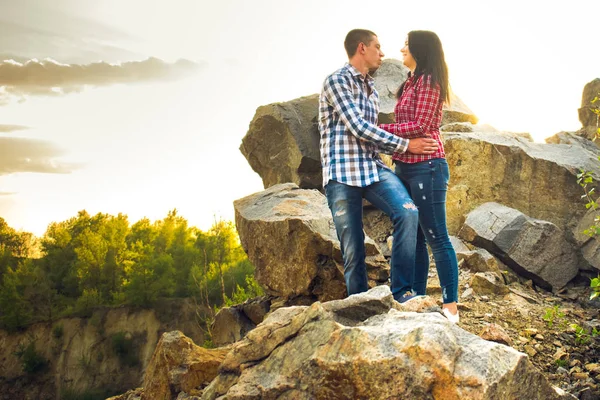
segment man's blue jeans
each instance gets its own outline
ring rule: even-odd
[[[446,222],[446,197],[449,178],[449,168],[445,159],[434,159],[413,164],[396,162],[396,173],[406,186],[419,210],[419,221],[420,227],[417,238],[414,289],[418,295],[425,295],[429,269],[429,257],[426,246],[428,242],[433,254],[442,290],[443,304],[456,302],[458,297],[458,267],[456,254],[449,238]]]
[[[412,285],[414,278],[414,270],[417,232],[418,228],[418,211],[407,190],[398,177],[390,170],[379,167],[378,172],[380,181],[365,187],[358,187],[346,185],[335,181],[329,181],[325,188],[328,204],[332,214],[344,261],[344,274],[348,295],[368,291],[368,281],[365,260],[365,252],[363,224],[363,198],[387,214],[393,223],[393,241],[391,261],[391,289],[395,299],[399,299],[406,291],[412,290]]]

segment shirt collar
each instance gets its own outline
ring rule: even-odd
[[[344,67],[350,72],[353,77],[358,77],[363,78],[362,73],[349,63],[347,62]],[[365,80],[370,83],[374,81],[371,75],[367,73]]]

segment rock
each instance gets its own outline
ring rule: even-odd
[[[322,188],[321,163],[320,164],[318,121],[318,95],[313,95],[294,100],[289,102],[266,105],[258,108],[247,133],[242,140],[240,150],[254,171],[260,175],[265,189],[279,183],[292,182],[303,188]]]
[[[577,256],[572,246],[564,238],[564,233],[555,225],[549,222],[530,218],[519,211],[496,203],[490,202],[480,206],[469,214],[458,235],[461,238],[475,245],[486,249],[497,256],[507,265],[522,276],[533,280],[537,285],[546,289],[558,290],[562,288],[577,275],[579,269]]]
[[[582,97],[581,107],[578,111],[579,115],[579,119],[584,127],[597,127],[598,122],[598,118],[596,114],[591,111],[591,108],[600,109],[600,104],[597,102],[593,104],[591,102],[595,97],[600,95],[600,78],[596,78],[585,85],[583,90]]]
[[[482,295],[489,294],[503,295],[508,293],[509,291],[508,287],[504,283],[501,277],[497,273],[489,272],[479,272],[472,276],[470,283],[470,286],[476,294]]]
[[[256,193],[234,202],[236,226],[242,245],[255,267],[255,278],[270,295],[285,298],[300,296],[310,296],[321,301],[340,299],[346,296],[345,282],[343,278],[343,262],[330,211],[327,205],[325,196],[316,190],[299,189],[297,185],[290,183],[273,186],[262,192]],[[370,238],[366,238],[367,270],[372,286],[387,282],[389,275],[389,266],[376,245]]]
[[[537,351],[530,345],[525,345],[524,347],[525,351],[529,357],[534,357],[537,353]]]
[[[479,338],[450,323],[438,313],[401,312],[392,308],[386,312],[389,289],[385,287],[372,289],[378,294],[367,293],[346,303],[336,302],[335,313],[325,309],[333,307],[316,302],[309,307],[297,307],[276,310],[261,324],[233,347],[220,368],[219,376],[205,389],[201,399],[338,399],[445,398],[486,399],[573,399],[574,397],[550,385],[545,378],[529,361],[526,355],[506,346]],[[336,321],[345,304],[361,313],[365,310],[380,310],[381,314],[372,316],[355,326],[356,318],[344,316],[352,322],[349,326]],[[361,301],[379,305],[375,308],[359,306]]]
[[[596,237],[592,237],[583,232],[595,225],[600,225],[600,223],[595,222],[598,217],[600,220],[600,209],[589,209],[573,230],[574,237],[581,250],[582,257],[597,271],[600,270],[600,240]]]
[[[395,302],[388,286],[379,286],[364,293],[355,294],[341,300],[330,301],[323,304],[323,309],[334,314],[337,322],[350,326],[354,326],[363,321],[373,316],[385,313],[393,307]]]
[[[142,400],[172,400],[172,395],[183,391],[188,393],[200,386],[208,384],[215,378],[219,366],[224,359],[229,350],[228,348],[206,349],[197,346],[188,338],[178,331],[164,333],[158,343],[151,360],[146,370],[144,378]]]
[[[533,218],[550,221],[565,231],[569,231],[585,213],[580,197],[582,191],[576,181],[576,176],[580,168],[593,173],[594,181],[600,179],[600,163],[597,158],[600,152],[594,152],[571,145],[534,143],[509,133],[479,132],[470,133],[443,133],[444,145],[451,173],[447,201],[447,216],[449,233],[456,234],[464,221],[464,216],[481,204],[501,200],[504,205],[517,209]]]
[[[471,248],[467,246],[469,245],[456,236],[450,235],[449,238],[454,249],[456,253],[462,252],[466,252],[471,251]]]
[[[244,314],[256,325],[257,325],[263,321],[266,315],[270,311],[270,307],[271,301],[265,296],[260,297],[248,300],[239,306]]]
[[[236,342],[246,335],[246,333],[255,328],[256,326],[242,311],[235,307],[222,307],[215,316],[215,318],[211,326],[211,337],[214,345],[218,347]]]
[[[598,146],[592,141],[586,138],[581,136],[580,132],[568,132],[562,131],[554,135],[545,139],[545,142],[551,144],[562,144],[569,145],[576,148],[579,147],[595,154],[598,150]]]
[[[472,299],[474,295],[474,292],[472,288],[466,288],[468,289],[464,290],[460,297],[463,300],[467,301]]]
[[[503,328],[496,324],[488,324],[482,330],[479,335],[482,339],[499,343],[504,344],[508,346],[512,346],[512,341],[507,333]]]
[[[458,261],[464,260],[463,264],[463,268],[466,268],[473,272],[494,272],[501,275],[501,271],[499,267],[498,262],[494,256],[484,249],[476,249],[476,250],[457,252],[457,257]]]
[[[455,122],[453,123],[445,124],[440,127],[440,131],[445,132],[473,132],[474,130],[474,125],[469,122]]]
[[[380,106],[380,114],[386,114],[389,120],[389,122],[394,122],[394,109],[397,103],[397,98],[396,94],[400,84],[407,79],[409,70],[404,66],[402,60],[391,59],[383,60],[382,64],[372,75],[375,82],[375,88],[379,94]],[[389,119],[389,114],[391,114],[391,119]],[[380,122],[384,123],[388,122]]]

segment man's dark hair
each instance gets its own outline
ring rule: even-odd
[[[353,57],[357,50],[358,46],[361,42],[368,46],[369,46],[371,42],[377,35],[373,32],[369,30],[361,29],[354,29],[347,33],[344,43],[344,46],[349,58]]]

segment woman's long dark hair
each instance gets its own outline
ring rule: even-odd
[[[450,103],[450,92],[448,74],[448,70],[441,42],[438,36],[434,32],[421,30],[408,32],[408,47],[410,52],[416,63],[416,67],[414,73],[416,80],[422,75],[430,75],[432,80],[432,84],[439,83],[441,94],[441,100]],[[406,81],[398,88],[397,97],[400,98]]]

